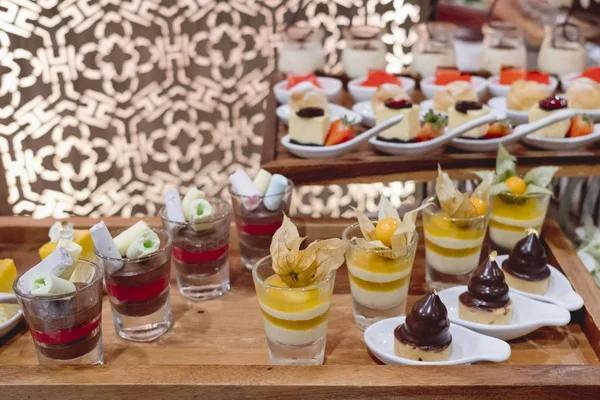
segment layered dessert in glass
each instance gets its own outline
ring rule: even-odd
[[[383,32],[381,28],[374,26],[362,25],[364,26],[352,26],[342,31],[347,46],[342,51],[342,64],[347,76],[352,79],[367,75],[370,69],[383,70],[387,67],[387,63],[385,59],[386,47],[380,38]]]
[[[231,196],[234,215],[236,224],[242,262],[246,268],[251,269],[254,264],[269,254],[269,250],[274,233],[281,227],[284,213],[288,213],[292,197],[293,182],[281,175],[277,174],[272,175],[265,170],[260,170],[253,180],[241,169],[230,176],[229,192]]]
[[[343,239],[351,242],[346,255],[346,260],[353,303],[354,319],[361,331],[380,319],[404,315],[410,280],[418,239],[415,223],[419,209],[427,207],[428,203],[406,214],[402,220],[397,211],[386,198],[380,199],[378,221],[371,221],[362,211],[356,210],[359,222],[348,227],[343,233]]]
[[[103,364],[103,353],[101,325],[102,297],[102,272],[98,265],[90,261],[74,259],[64,247],[58,247],[39,264],[23,274],[15,280],[13,288],[21,307],[35,345],[38,358],[40,364]]]
[[[282,33],[283,39],[283,46],[279,55],[278,68],[281,72],[292,74],[307,74],[321,69],[325,64],[325,55],[322,44],[323,36],[323,31],[306,26],[295,25],[290,27]]]
[[[555,26],[549,25],[545,26],[544,31],[544,39],[540,47],[538,58],[538,66],[541,70],[551,74],[561,76],[572,73],[583,72],[585,68],[587,59],[587,53],[585,47],[585,41],[579,26],[571,23],[566,22]]]
[[[495,21],[489,24],[485,24],[482,29],[484,36],[480,57],[480,68],[488,72],[493,75],[498,75],[503,67],[506,66],[526,68],[526,51],[525,42],[521,30],[515,25],[509,22]]]
[[[471,273],[476,269],[478,265],[490,215],[489,205],[490,186],[494,177],[494,173],[481,173],[482,182],[475,189],[472,194],[462,193],[456,188],[448,175],[440,170],[436,183],[436,196],[425,200],[434,203],[423,210],[423,225],[425,240],[426,268],[426,279],[429,287],[439,290],[457,285],[466,284],[469,280]]]
[[[439,67],[452,67],[456,66],[456,60],[453,39],[457,28],[454,24],[443,22],[428,22],[417,24],[414,29],[417,31],[417,40],[413,46],[412,50],[413,56],[413,61],[411,65],[411,69],[414,74],[426,78],[433,76]]]
[[[331,239],[314,242],[305,249],[299,250],[304,238],[300,238],[296,226],[285,216],[283,224],[274,236],[270,255],[257,262],[253,268],[253,278],[263,317],[271,364],[286,365],[321,365],[324,361],[328,316],[334,285],[336,270],[344,263],[344,254],[348,247],[347,242],[339,239]]]
[[[496,173],[491,190],[490,238],[500,252],[508,253],[519,240],[527,236],[527,229],[532,228],[540,232],[547,212],[552,193],[549,188],[553,176],[559,168],[550,166],[533,168],[521,178],[516,171],[517,159],[509,153],[501,144],[498,150],[496,165]]]
[[[151,228],[142,220],[130,227],[114,231],[114,240],[103,221],[95,225],[90,229],[95,246],[95,252],[104,271],[104,278],[111,306],[114,324],[116,333],[124,339],[141,342],[152,341],[167,332],[172,323],[169,287],[172,239],[168,231],[160,228]]]
[[[192,300],[207,300],[224,294],[230,289],[229,272],[229,237],[232,209],[230,204],[218,198],[207,198],[203,192],[195,188],[190,188],[183,200],[175,189],[168,190],[166,197],[166,205],[159,212],[164,228],[170,232],[173,241],[172,248],[172,260],[175,268],[178,287],[182,295]]]

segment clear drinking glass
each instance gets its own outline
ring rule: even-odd
[[[511,67],[526,68],[526,50],[524,38],[520,29],[515,25],[509,22],[494,21],[492,24],[486,24],[481,28],[484,35],[480,57],[480,68],[494,75],[498,75],[504,66]]]
[[[288,179],[288,185],[283,193],[266,196],[262,196],[260,204],[257,208],[250,210],[244,205],[250,197],[238,194],[229,184],[229,193],[231,194],[233,210],[236,224],[241,257],[243,265],[248,269],[252,269],[253,265],[261,259],[269,254],[270,245],[273,235],[282,224],[284,213],[288,214],[292,198],[293,182]],[[265,205],[265,199],[269,202],[272,209],[273,199],[280,199],[281,199],[277,208],[272,210],[268,209]]]
[[[372,324],[382,319],[405,315],[409,286],[419,235],[415,232],[405,254],[396,258],[392,257],[392,251],[372,250],[364,250],[351,242],[349,249],[346,254],[346,264],[348,269],[353,305],[353,311],[354,319],[360,329],[364,330]],[[344,230],[343,235],[344,240],[363,237],[359,224],[355,223]]]
[[[13,283],[13,289],[21,306],[35,345],[38,358],[40,364],[103,364],[103,351],[101,325],[102,303],[102,272],[96,263],[79,259],[77,269],[83,264],[89,273],[87,282],[74,282],[77,291],[68,294],[47,296],[34,296],[23,291],[22,275]]]
[[[164,228],[170,232],[172,239],[172,258],[179,290],[182,295],[192,300],[208,300],[222,295],[228,292],[230,288],[229,271],[229,256],[228,247],[232,208],[230,204],[218,198],[207,198],[213,209],[213,214],[210,219],[199,223],[180,222],[168,220],[164,206],[159,212]]]
[[[413,60],[411,67],[412,71],[424,78],[434,76],[436,71],[440,67],[454,67],[456,64],[455,49],[454,51],[453,40],[457,27],[455,24],[444,22],[429,22],[417,24],[414,29],[417,31],[417,40],[412,48]]]
[[[172,323],[169,286],[172,240],[168,231],[160,228],[151,228],[160,238],[160,249],[147,256],[134,259],[129,259],[125,257],[118,259],[106,257],[96,253],[104,273],[105,283],[111,306],[114,325],[116,333],[124,339],[140,342],[149,342],[159,337],[168,331]],[[114,238],[125,229],[121,229],[111,233]]]
[[[370,69],[381,70],[385,70],[387,63],[385,59],[386,51],[386,47],[381,38],[383,31],[380,27],[364,25],[362,26],[354,26],[341,30],[346,41],[346,46],[342,51],[342,61],[344,70],[347,76],[352,79],[367,76]]]
[[[540,232],[542,228],[551,198],[550,194],[540,194],[518,195],[509,192],[499,194],[491,197],[490,238],[497,247],[498,252],[508,253],[518,241],[527,235],[526,229],[532,228]]]
[[[453,286],[467,284],[473,271],[478,267],[482,248],[490,216],[490,210],[484,215],[472,218],[450,218],[441,209],[437,196],[423,201],[433,200],[433,205],[422,210],[424,235],[425,239],[426,267],[426,279],[428,286],[432,289],[441,290]]]
[[[325,54],[322,43],[324,34],[321,29],[314,29],[308,26],[301,26],[295,25],[282,32],[283,45],[279,56],[278,69],[282,72],[290,74],[307,74],[322,69],[325,64]]]
[[[545,36],[538,55],[538,67],[543,71],[555,75],[561,76],[572,73],[579,73],[584,71],[587,59],[587,54],[584,37],[579,26],[571,23],[565,23],[554,26],[545,25]]]
[[[270,255],[262,259],[254,265],[252,272],[257,295],[264,319],[264,323],[271,364],[278,365],[321,365],[324,361],[328,316],[333,290],[335,278],[335,271],[325,280],[312,286],[297,288],[291,288],[274,285],[279,279],[269,278],[276,274],[272,268],[272,260]]]

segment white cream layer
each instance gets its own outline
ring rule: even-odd
[[[325,336],[327,329],[327,320],[315,327],[307,330],[296,330],[286,329],[275,325],[265,319],[264,322],[266,336],[271,340],[286,345],[304,345],[312,343]]]
[[[458,249],[473,248],[479,246],[483,243],[485,235],[482,235],[481,238],[475,239],[470,239],[466,240],[447,237],[434,236],[430,234],[429,235],[425,229],[425,238],[429,241],[441,247],[452,249]]]
[[[301,312],[284,312],[276,310],[259,301],[261,307],[263,311],[276,318],[287,320],[298,321],[309,320],[317,317],[323,314],[328,310],[330,306],[329,302],[322,304],[314,308]]]
[[[524,238],[527,234],[526,229],[521,232],[510,230],[506,230],[490,226],[489,231],[490,235],[490,239],[496,244],[506,249],[512,249],[520,239]]]
[[[544,215],[531,219],[524,220],[522,219],[513,219],[499,216],[492,213],[490,218],[495,221],[502,224],[509,225],[526,228],[531,227],[537,227],[542,225],[544,221],[545,216]]]
[[[439,254],[426,248],[426,263],[433,268],[441,273],[453,275],[460,275],[472,271],[478,266],[481,249],[473,254],[466,257],[447,257]]]
[[[410,268],[404,271],[392,273],[381,273],[368,271],[364,269],[359,268],[347,262],[347,266],[350,273],[356,277],[363,280],[371,282],[381,283],[385,282],[389,282],[401,279],[410,274],[411,270]]]
[[[354,301],[363,306],[374,309],[389,309],[399,304],[407,298],[409,286],[409,282],[408,282],[399,288],[391,291],[382,292],[370,291],[364,289],[354,284],[352,280],[350,280],[351,293]]]

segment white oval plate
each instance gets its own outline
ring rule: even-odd
[[[321,86],[321,88],[315,88],[327,96],[329,101],[333,102],[338,99],[342,88],[342,83],[339,79],[327,77],[317,77],[317,80]],[[286,87],[287,85],[287,81],[283,80],[274,85],[274,94],[279,104],[287,104],[290,96],[293,92],[293,88],[288,90]]]
[[[499,75],[495,75],[487,78],[488,88],[490,92],[493,97],[503,97],[507,95],[510,90],[511,85],[501,85],[499,82]],[[558,86],[558,79],[550,75],[550,83],[547,85],[542,85],[548,90],[549,94],[553,94],[556,90]]]
[[[509,135],[504,136],[500,138],[488,139],[473,139],[461,138],[461,137],[453,139],[449,144],[451,147],[468,152],[488,152],[497,151],[499,144],[506,145],[520,139],[520,136],[517,136],[515,132],[514,132]]]
[[[448,361],[434,362],[417,361],[397,356],[394,351],[394,329],[405,321],[406,316],[401,316],[378,321],[367,328],[364,333],[364,340],[370,351],[382,362],[389,365],[399,364],[408,365],[452,365],[469,364],[481,361],[502,362],[507,360],[511,354],[511,349],[509,344],[501,340],[486,336],[454,324],[450,324],[450,332],[452,336],[451,353]]]
[[[575,291],[572,287],[569,281],[562,273],[552,266],[548,264],[548,266],[551,272],[549,285],[545,294],[541,295],[528,293],[510,287],[511,291],[536,300],[557,305],[565,308],[570,311],[575,311],[580,309],[584,304],[583,299]],[[496,261],[500,267],[508,257],[508,255],[501,255],[497,257]]]
[[[443,290],[439,294],[440,298],[447,308],[450,321],[485,335],[492,336],[504,340],[509,340],[521,337],[530,333],[541,327],[548,326],[563,326],[569,323],[571,318],[570,312],[565,308],[552,304],[537,301],[513,292],[509,293],[513,303],[513,317],[511,323],[507,325],[489,325],[471,322],[459,318],[459,295],[467,290],[467,286],[459,286]]]
[[[18,325],[23,317],[23,313],[21,309],[18,312],[9,319],[3,323],[0,323],[0,338],[4,337],[6,335]]]
[[[437,92],[444,89],[446,87],[443,85],[436,85],[433,83],[436,77],[429,77],[421,80],[420,87],[422,92],[426,99],[432,99]],[[478,76],[472,76],[471,83],[475,91],[478,96],[480,101],[483,100],[485,94],[487,89],[487,83],[486,79]]]
[[[362,117],[358,114],[342,106],[335,104],[328,104],[328,109],[330,114],[330,118],[331,122],[332,122],[345,116],[348,119],[352,121],[352,125],[358,124],[362,121]],[[285,104],[280,106],[276,109],[276,113],[278,117],[283,123],[288,124],[289,117],[292,112],[291,107],[287,104]]]
[[[488,106],[499,111],[503,111],[506,112],[507,116],[511,119],[513,123],[518,124],[523,124],[528,122],[528,111],[517,111],[508,109],[506,105],[506,97],[494,97],[488,100]]]
[[[348,90],[350,94],[353,98],[355,102],[370,101],[373,95],[376,91],[378,87],[364,87],[359,85],[367,78],[365,77],[362,77],[353,79],[348,82]],[[409,96],[413,93],[415,86],[415,80],[411,78],[400,76],[398,76],[404,90]]]
[[[529,135],[521,139],[527,144],[534,147],[546,150],[569,150],[587,146],[596,142],[600,141],[600,126],[596,124],[593,132],[587,135],[574,138],[553,138],[541,137]]]

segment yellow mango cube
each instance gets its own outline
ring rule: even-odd
[[[17,277],[17,273],[15,265],[13,259],[2,259],[0,262],[0,292],[9,293],[13,292],[12,288],[13,284]]]
[[[82,247],[82,251],[80,259],[84,259],[88,260],[93,259],[94,255],[93,248],[93,242],[89,230],[78,230],[76,229],[74,233],[74,242],[78,244]],[[43,259],[53,252],[57,246],[57,242],[48,242],[42,246],[39,250],[39,254],[41,259]]]

